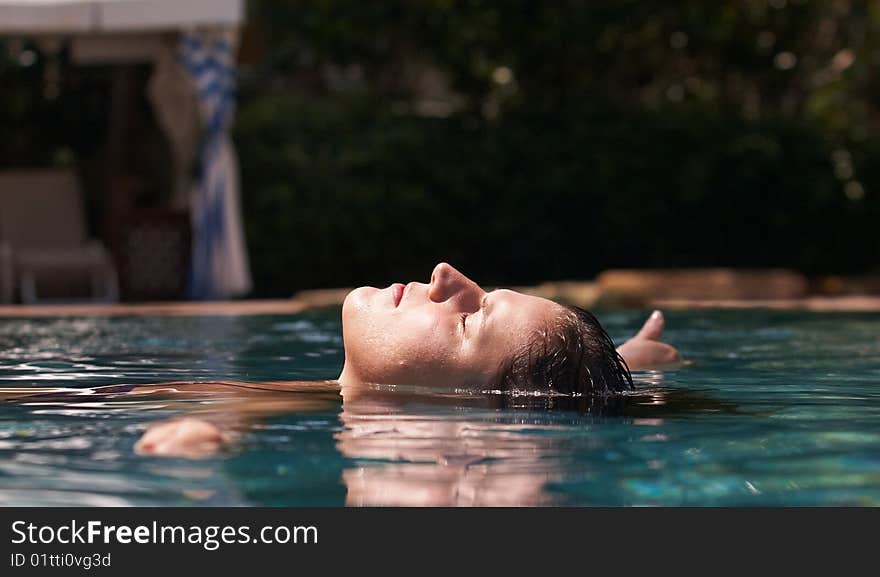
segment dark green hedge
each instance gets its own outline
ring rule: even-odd
[[[810,273],[867,271],[877,265],[880,247],[875,229],[880,211],[876,137],[878,87],[870,72],[878,19],[864,3],[787,3],[517,2],[442,1],[365,3],[346,0],[251,3],[252,21],[263,54],[247,68],[235,135],[241,155],[249,242],[258,294],[285,294],[299,288],[426,278],[434,261],[447,259],[486,282],[511,284],[563,278],[589,278],[607,266],[788,266]],[[419,94],[394,77],[413,61],[443,73],[457,97],[454,113],[440,118],[417,115]],[[342,88],[326,81],[325,70],[355,71]],[[513,82],[501,87],[492,75],[501,65],[512,71]],[[853,54],[853,62],[839,70],[841,51]]]
[[[514,284],[565,278],[590,278],[604,268],[631,266],[787,266],[811,273],[876,271],[880,256],[876,224],[880,219],[880,75],[880,4],[861,0],[639,1],[435,0],[251,0],[242,50],[239,103],[234,133],[241,161],[244,212],[257,296],[283,296],[302,288],[425,279],[436,260],[448,260],[489,284]],[[40,54],[29,64],[34,44],[6,38],[0,44],[0,166],[76,163],[84,174],[96,223],[103,198],[111,69],[73,66],[65,49],[56,60]],[[127,162],[139,204],[162,203],[167,179],[161,139],[145,100],[139,103],[135,154]],[[62,82],[56,97],[50,97],[52,70],[57,64]],[[427,71],[435,88],[427,91],[417,77]],[[135,71],[144,85],[150,72],[143,66]]]
[[[429,119],[392,115],[380,101],[351,96],[316,99],[281,94],[262,98],[243,109],[236,134],[244,172],[247,230],[257,285],[267,291],[427,277],[431,263],[446,259],[490,282],[509,284],[559,278],[588,278],[603,268],[626,266],[791,266],[811,273],[860,270],[877,262],[877,204],[874,195],[855,203],[844,194],[829,159],[832,151],[820,135],[795,122],[744,123],[691,111],[671,110],[651,114],[613,110],[604,115],[583,114],[562,125],[557,118],[512,115],[494,126],[473,129],[464,118]]]

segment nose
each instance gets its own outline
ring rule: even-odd
[[[456,269],[447,263],[439,263],[432,272],[428,295],[431,300],[438,303],[454,300],[462,309],[478,309],[484,292],[479,286]]]

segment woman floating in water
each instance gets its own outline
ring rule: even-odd
[[[314,393],[322,391],[335,397],[341,391],[346,412],[368,404],[375,413],[377,399],[375,385],[383,384],[399,387],[413,386],[434,388],[454,400],[486,390],[506,394],[525,391],[586,399],[614,397],[632,388],[630,369],[646,369],[680,362],[678,351],[660,340],[664,324],[662,313],[654,312],[637,335],[617,348],[596,319],[588,311],[506,289],[488,292],[445,262],[435,266],[429,283],[394,284],[384,289],[360,287],[346,297],[342,311],[345,362],[338,380],[318,383],[173,383],[147,386],[90,388],[88,395],[125,396],[184,394],[190,397],[221,395],[237,399],[218,411],[153,424],[135,446],[143,454],[193,456],[210,454],[232,440],[235,426],[261,416],[306,408],[301,404],[333,402]],[[18,390],[18,395],[34,396],[35,390]],[[306,396],[288,395],[292,392],[310,393]]]
[[[617,395],[633,387],[630,369],[641,369],[673,364],[681,360],[676,349],[659,341],[665,324],[661,313],[654,312],[637,335],[617,349],[597,320],[588,311],[506,289],[488,292],[447,263],[435,266],[429,283],[394,284],[384,290],[365,286],[352,291],[344,301],[342,313],[345,362],[337,385],[347,406],[376,394],[371,384],[411,385],[453,391],[533,391],[585,397]],[[189,418],[156,424],[143,435],[137,447],[141,453],[167,455],[214,450],[231,439],[220,424],[208,420]],[[239,412],[256,413],[255,401],[265,410],[271,404],[252,399],[238,406]],[[284,384],[264,385],[275,391]],[[302,390],[305,383],[289,384]]]

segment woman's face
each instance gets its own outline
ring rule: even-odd
[[[544,330],[562,311],[561,306],[549,300],[502,289],[487,292],[447,263],[440,263],[433,270],[430,283],[395,284],[385,289],[361,286],[346,297],[343,307],[343,335],[345,350],[345,363],[340,380],[343,385],[357,383],[412,384],[455,387],[486,384],[506,359],[526,343],[535,332]]]

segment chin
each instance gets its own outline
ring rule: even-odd
[[[346,316],[361,310],[367,308],[370,304],[372,294],[378,289],[366,287],[360,287],[349,292],[344,299],[342,311],[344,323]]]
[[[351,306],[362,307],[369,304],[374,297],[380,292],[380,289],[368,286],[363,286],[350,291],[344,300],[343,306]]]
[[[359,327],[363,327],[365,319],[369,317],[370,311],[373,307],[373,299],[378,291],[378,289],[371,287],[361,287],[350,291],[343,301],[341,318],[342,322],[342,326],[343,340],[346,351],[349,347],[348,339],[360,332]]]
[[[343,328],[343,335],[344,337],[346,325],[351,323],[352,316],[354,315],[359,307],[360,299],[358,292],[362,289],[358,288],[351,291],[347,294],[343,302],[341,315]]]

